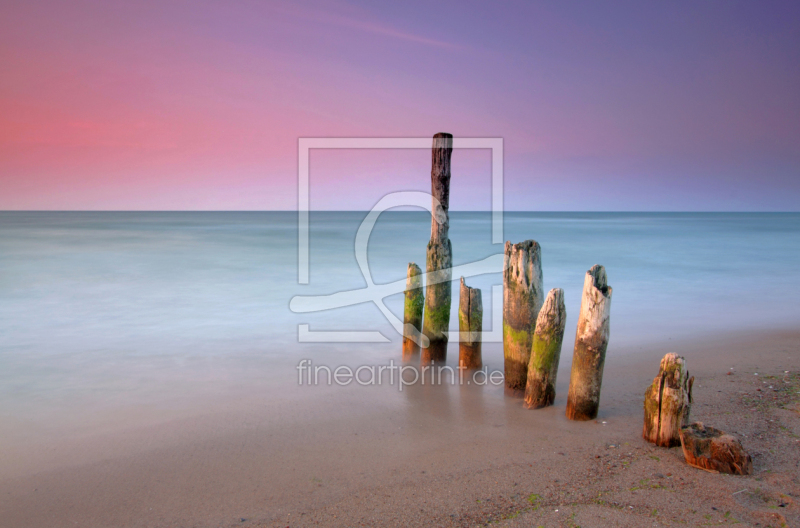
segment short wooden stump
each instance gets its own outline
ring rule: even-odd
[[[707,471],[739,475],[749,475],[752,471],[752,460],[737,438],[712,427],[706,427],[700,422],[696,422],[680,429],[680,438],[686,462],[690,465]]]

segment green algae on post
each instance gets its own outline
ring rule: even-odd
[[[566,314],[563,289],[558,288],[550,290],[537,318],[527,376],[527,382],[525,390],[525,406],[530,409],[536,409],[552,405],[555,397],[555,386],[563,339],[566,321]]]
[[[482,320],[483,314],[482,305],[481,290],[467,286],[462,276],[460,286],[459,309],[458,315],[459,319],[459,367],[466,369],[475,370],[482,368],[481,344]]]
[[[543,302],[541,256],[540,246],[535,240],[529,240],[515,244],[506,241],[504,260],[503,335],[504,355],[504,365],[506,388],[515,391],[524,391],[527,380],[527,372],[531,351],[536,320]]]
[[[572,420],[589,420],[597,418],[605,357],[609,338],[609,323],[612,288],[608,286],[606,272],[603,266],[595,265],[586,273],[575,343],[567,403],[566,416]]]
[[[420,342],[424,301],[422,278],[422,270],[414,263],[408,263],[407,276],[405,295],[404,312],[403,350],[402,357],[403,361],[411,361],[415,359],[419,356],[420,348]]]

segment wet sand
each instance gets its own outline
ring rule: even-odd
[[[502,386],[411,386],[399,393],[396,387],[295,387],[286,399],[275,399],[253,387],[197,401],[194,410],[148,421],[118,416],[118,425],[14,447],[0,456],[0,526],[171,527],[337,526],[621,526],[698,525],[799,526],[800,517],[800,331],[774,331],[661,343],[650,348],[617,350],[609,349],[598,421],[580,423],[567,421],[564,414],[571,349],[563,351],[554,407],[535,411],[523,409],[521,400],[505,397]],[[738,435],[754,459],[754,473],[746,478],[712,474],[685,465],[680,448],[660,449],[641,440],[643,392],[657,373],[660,356],[671,350],[685,356],[695,381],[692,418]],[[485,347],[484,357],[491,368],[502,368],[502,354],[498,347]]]

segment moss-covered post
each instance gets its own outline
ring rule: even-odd
[[[541,258],[539,244],[533,239],[516,244],[506,242],[504,260],[503,336],[505,382],[507,389],[516,392],[524,391],[527,379],[527,372],[532,346],[532,339],[538,314],[543,302]]]
[[[449,227],[449,203],[450,163],[452,151],[452,135],[447,133],[438,133],[433,137],[431,178],[432,212],[431,237],[427,247],[426,269],[427,279],[423,325],[423,333],[429,340],[429,346],[423,349],[421,361],[423,365],[438,364],[444,363],[446,359],[451,303],[452,257],[451,244],[448,237]]]
[[[460,340],[459,345],[459,366],[464,369],[477,370],[482,368],[481,344],[482,320],[483,313],[482,306],[481,289],[467,287],[462,276],[460,283],[459,312],[458,311]]]
[[[668,353],[661,360],[658,376],[654,380],[651,386],[645,391],[643,438],[648,441],[662,447],[670,447],[681,445],[680,429],[688,425],[692,399],[692,387],[694,378],[689,376],[684,358],[674,353]]]
[[[607,283],[607,275],[603,266],[595,265],[586,273],[575,343],[567,403],[566,416],[572,420],[590,420],[596,418],[598,411],[604,364],[609,335],[609,320],[612,289]]]
[[[414,263],[408,263],[404,308],[403,354],[402,355],[403,361],[411,361],[418,358],[420,350],[419,340],[421,333],[424,298],[422,287],[422,270]]]
[[[555,397],[555,386],[566,321],[566,313],[563,290],[558,288],[550,290],[538,315],[534,334],[531,355],[527,375],[527,382],[525,392],[525,406],[530,409],[536,409],[552,405]]]

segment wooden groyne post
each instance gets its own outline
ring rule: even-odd
[[[682,428],[688,425],[692,399],[692,387],[694,378],[689,376],[684,358],[674,353],[668,353],[662,358],[658,374],[651,385],[645,392],[643,438],[648,441],[662,447],[673,447],[681,444],[680,432]]]
[[[543,302],[541,258],[540,245],[533,239],[512,245],[508,240],[505,245],[504,269],[503,326],[504,365],[506,388],[515,392],[524,391],[527,379],[527,371],[530,359],[534,329],[539,311]]]
[[[460,339],[459,344],[459,366],[465,369],[477,370],[482,368],[481,344],[482,320],[483,312],[482,308],[481,289],[467,287],[462,276],[460,283],[459,310],[458,314]]]
[[[431,180],[432,210],[431,237],[427,247],[426,269],[427,273],[423,327],[423,333],[429,340],[429,346],[423,349],[421,361],[423,365],[438,364],[444,363],[446,359],[451,304],[452,256],[451,243],[448,237],[449,229],[449,187],[451,174],[450,165],[452,150],[452,133],[436,133],[433,138]]]
[[[590,420],[596,418],[598,411],[604,364],[609,337],[609,320],[612,289],[607,283],[607,275],[603,266],[595,265],[586,273],[575,343],[567,403],[566,416],[572,420]]]
[[[525,406],[530,409],[536,409],[552,405],[555,397],[555,386],[566,321],[566,311],[564,301],[564,293],[561,288],[551,289],[537,317],[527,377],[527,382],[525,390]]]
[[[420,348],[419,340],[421,335],[422,321],[424,301],[422,278],[422,270],[414,263],[408,263],[404,308],[404,319],[403,348],[402,359],[407,362],[415,359],[419,356]]]

